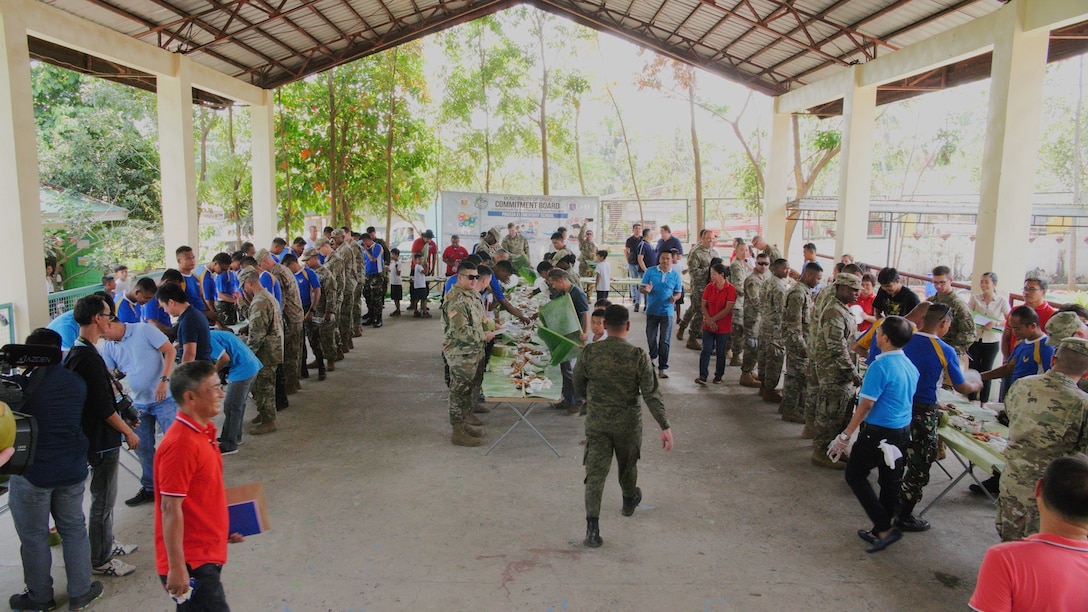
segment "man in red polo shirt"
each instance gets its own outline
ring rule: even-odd
[[[220,412],[223,394],[213,363],[204,361],[183,363],[173,371],[170,390],[178,405],[178,412],[174,427],[169,428],[157,452],[154,467],[155,495],[155,542],[157,571],[167,591],[178,603],[178,610],[206,610],[229,611],[221,579],[221,570],[227,559],[227,544],[244,541],[242,535],[230,533],[221,455],[218,448],[216,428],[210,420]]]

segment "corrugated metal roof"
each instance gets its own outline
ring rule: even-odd
[[[852,63],[883,55],[994,11],[1001,6],[1000,0],[677,0],[525,0],[529,5],[566,15],[582,24],[612,33],[772,95],[824,78]],[[221,0],[44,0],[49,4],[129,36],[192,57],[195,61],[262,87],[272,88],[415,38],[518,4],[517,0]]]

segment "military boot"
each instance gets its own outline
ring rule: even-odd
[[[483,426],[484,424],[481,419],[471,412],[462,415],[464,422],[470,425],[475,426]]]
[[[631,497],[623,496],[623,505],[621,510],[622,516],[632,516],[642,499],[642,494],[640,488],[636,487],[634,493]]]
[[[469,435],[475,438],[480,438],[484,437],[484,430],[480,428],[474,427],[470,425],[466,422],[463,422],[462,425],[465,432]]]
[[[741,374],[741,376],[738,383],[742,386],[753,388],[762,388],[761,381],[754,376],[751,372],[746,372]]]
[[[319,366],[318,360],[315,358],[314,360],[306,364],[307,369],[308,368],[318,368]]]
[[[681,320],[681,321],[677,327],[677,332],[676,336],[678,340],[684,340],[684,334],[687,324]]]
[[[451,443],[456,446],[475,447],[482,445],[482,441],[466,431],[464,423],[458,423],[453,425],[453,429],[451,437]]]
[[[741,356],[735,353],[727,365],[732,366],[742,366],[742,361]]]
[[[333,359],[328,359],[327,362],[326,371],[330,372],[334,372],[336,368],[335,367],[335,360]]]
[[[765,389],[762,396],[764,401],[771,403],[776,403],[781,404],[784,398],[777,389]]]
[[[690,334],[688,340],[685,346],[689,349],[699,351],[701,351],[701,345],[699,339]]]
[[[603,543],[603,542],[599,532],[599,518],[587,518],[587,530],[583,545],[587,547],[594,548],[600,547]]]
[[[814,438],[814,428],[810,423],[806,422],[803,430],[801,434],[802,439],[810,440]]]
[[[816,466],[837,470],[844,470],[847,464],[843,461],[833,461],[827,456],[825,452],[819,449],[814,449],[811,459],[811,463]]]

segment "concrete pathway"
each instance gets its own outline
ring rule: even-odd
[[[645,500],[632,518],[620,516],[621,497],[614,470],[608,481],[601,519],[602,549],[584,549],[582,418],[539,407],[531,419],[563,455],[558,458],[523,425],[492,452],[450,446],[439,345],[440,319],[385,318],[386,326],[355,339],[356,347],[324,383],[310,378],[279,418],[279,433],[259,438],[246,437],[240,453],[224,458],[227,486],[263,481],[270,507],[272,530],[231,547],[223,578],[232,608],[239,611],[467,610],[964,610],[984,551],[997,542],[992,505],[971,495],[963,482],[927,516],[935,527],[924,534],[911,534],[884,552],[869,556],[855,531],[870,524],[839,473],[810,466],[810,443],[799,438],[800,426],[780,421],[776,408],[736,384],[740,368],[727,368],[726,385],[695,386],[697,354],[673,340],[672,378],[663,382],[677,446],[668,455],[661,450],[657,427],[646,411],[640,481]],[[150,611],[174,609],[155,576],[152,507],[127,508],[122,502],[137,491],[137,481],[123,472],[116,514],[116,536],[141,548],[125,560],[138,566],[135,575],[103,580],[106,590],[97,610]],[[0,517],[0,593],[5,598],[23,589],[18,544],[9,516]],[[485,416],[488,445],[517,418],[504,407]],[[67,603],[60,549],[54,549],[54,573],[61,610]],[[645,347],[643,314],[633,315],[631,341]],[[949,480],[937,468],[926,498],[934,497]]]

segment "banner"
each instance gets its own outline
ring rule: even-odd
[[[550,236],[561,226],[568,228],[568,246],[578,255],[577,239],[579,230],[572,226],[588,222],[590,229],[597,230],[596,218],[599,212],[599,197],[526,195],[442,191],[441,196],[442,223],[440,235],[436,238],[440,241],[440,251],[448,245],[450,235],[459,235],[462,246],[470,250],[480,239],[480,233],[496,227],[503,238],[508,234],[508,223],[514,223],[529,243],[531,261],[534,265],[542,259],[543,254],[551,250]]]

